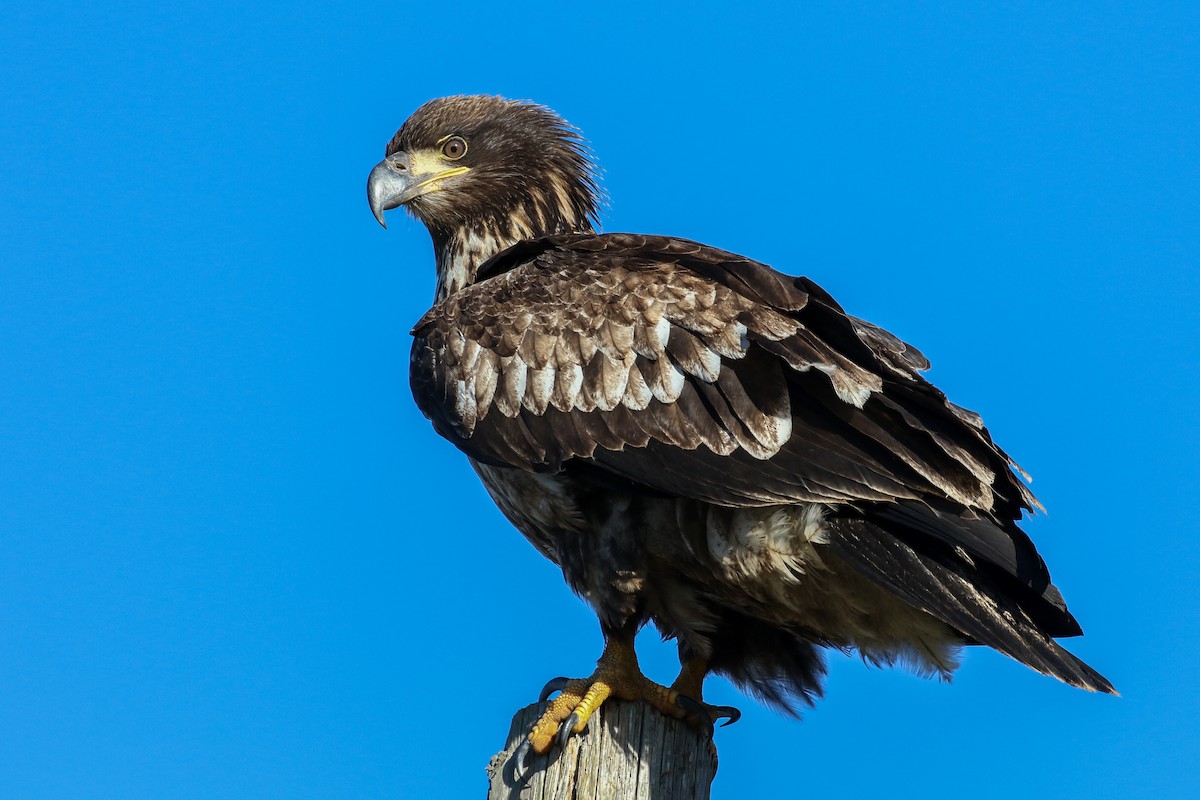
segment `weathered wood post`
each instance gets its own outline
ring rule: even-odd
[[[669,718],[645,703],[612,700],[602,706],[581,735],[573,736],[563,752],[556,745],[548,756],[535,756],[529,759],[530,770],[525,783],[515,783],[506,764],[544,708],[544,704],[529,705],[514,715],[504,750],[493,757],[487,769],[490,784],[488,800],[708,800],[717,765],[716,754],[705,737],[681,721]]]

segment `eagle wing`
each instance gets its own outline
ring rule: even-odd
[[[997,519],[1014,520],[1035,502],[976,417],[955,407],[918,373],[928,362],[889,333],[847,315],[817,285],[721,250],[673,238],[611,234],[555,237],[517,245],[484,266],[480,281],[435,306],[415,327],[411,382],[418,404],[441,433],[474,458],[495,465],[554,471],[571,459],[587,459],[656,490],[738,507],[800,502],[835,502],[940,499]]]
[[[1039,647],[1060,650],[1048,637],[1080,633],[1032,544],[1016,524],[1023,512],[1039,506],[976,415],[956,406],[919,374],[929,364],[920,353],[878,327],[849,316],[817,285],[728,252],[676,238],[622,234],[576,234],[523,242],[485,263],[477,282],[435,305],[415,327],[410,378],[416,402],[440,433],[477,461],[535,471],[573,470],[647,491],[735,507],[814,502],[832,504],[845,518],[829,528],[850,563],[892,591],[906,576],[941,587],[907,599],[963,632],[1044,671],[1043,661],[1013,647],[1002,615],[990,611],[1000,600],[1019,611]],[[974,598],[982,625],[964,625],[963,597],[950,601],[965,565],[987,592]],[[1069,682],[1100,689],[1091,678],[1062,668],[1051,671]],[[896,542],[916,555],[906,560],[894,558]],[[901,572],[888,574],[879,566],[886,561]]]

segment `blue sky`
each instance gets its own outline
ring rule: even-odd
[[[412,405],[407,386],[408,330],[433,296],[432,262],[425,231],[396,212],[386,233],[370,218],[363,182],[395,128],[426,98],[478,91],[536,100],[559,110],[592,140],[612,200],[604,227],[693,237],[817,280],[849,309],[918,344],[935,363],[931,377],[959,403],[981,411],[998,440],[1030,471],[1049,514],[1028,526],[1088,636],[1069,645],[1116,683],[1122,698],[1093,697],[975,648],[951,686],[833,656],[827,699],[798,723],[780,718],[717,681],[710,698],[742,706],[744,720],[721,732],[716,798],[817,795],[1114,798],[1198,796],[1200,562],[1196,542],[1200,297],[1200,14],[1188,3],[823,4],[609,5],[189,3],[36,3],[5,10],[0,45],[0,532],[0,785],[11,798],[405,798],[481,796],[487,759],[501,745],[510,718],[554,674],[587,674],[601,645],[594,617],[496,511],[457,452],[439,440]],[[671,678],[674,651],[645,635],[643,664],[652,677]]]

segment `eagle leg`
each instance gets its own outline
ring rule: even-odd
[[[681,671],[670,688],[677,693],[676,704],[684,707],[687,713],[684,719],[691,725],[706,731],[711,739],[715,723],[723,718],[722,728],[740,720],[741,713],[737,708],[730,706],[715,706],[703,702],[703,682],[709,671],[708,661],[705,657],[695,654],[684,656],[681,651]]]
[[[554,678],[545,685],[538,700],[544,702],[553,694],[558,692],[512,756],[507,766],[512,782],[523,782],[529,771],[529,760],[533,754],[547,754],[556,738],[561,748],[565,747],[570,737],[584,730],[595,711],[609,698],[645,701],[667,716],[682,720],[705,733],[711,741],[715,722],[724,718],[729,725],[740,717],[740,712],[734,707],[710,705],[702,702],[702,682],[708,670],[706,660],[699,657],[685,659],[679,676],[670,688],[654,683],[641,673],[634,648],[632,635],[619,634],[609,637],[593,675],[582,679]]]
[[[679,692],[648,680],[640,671],[631,636],[615,635],[609,638],[592,676],[581,679],[555,678],[543,688],[542,699],[557,691],[559,695],[552,699],[528,736],[533,751],[540,754],[549,750],[556,737],[563,743],[572,735],[582,732],[595,711],[611,696],[624,700],[644,700],[663,713],[682,720],[688,716],[688,710],[676,702]]]
[[[723,717],[737,718],[737,710],[708,706],[682,693],[677,686],[668,687],[655,683],[644,676],[640,670],[631,636],[615,635],[610,637],[592,675],[583,679],[556,678],[548,683],[542,693],[542,701],[555,692],[560,692],[550,702],[528,736],[531,749],[538,754],[547,753],[556,737],[563,745],[571,735],[582,732],[595,711],[609,698],[645,701],[667,716],[684,720],[711,733],[714,720]],[[699,695],[699,682],[693,679],[679,685]],[[703,665],[698,665],[701,672],[699,681],[703,680]]]

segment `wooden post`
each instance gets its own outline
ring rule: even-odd
[[[610,700],[599,709],[583,733],[572,737],[562,752],[555,744],[549,755],[529,757],[529,773],[524,784],[512,785],[511,770],[505,766],[544,708],[544,704],[529,705],[514,715],[504,750],[493,757],[487,769],[490,784],[488,800],[708,800],[718,761],[709,740],[682,722],[665,716],[645,703]]]

